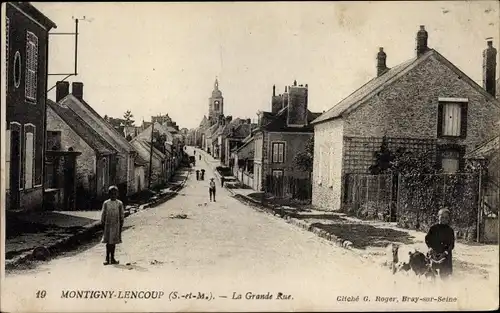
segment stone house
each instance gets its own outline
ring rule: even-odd
[[[6,18],[5,30],[6,38],[4,47],[5,55],[6,83],[5,87],[6,95],[5,117],[6,121],[5,136],[5,171],[6,209],[14,211],[21,210],[39,210],[43,208],[43,201],[45,185],[44,179],[45,139],[45,116],[48,63],[49,31],[57,26],[54,22],[44,15],[28,2],[7,2],[5,6]]]
[[[235,148],[239,148],[243,144],[243,140],[251,134],[251,130],[256,127],[256,124],[252,124],[250,119],[240,119],[238,118],[234,120],[224,129],[221,140],[223,143],[222,155],[221,162],[226,166],[232,168],[234,164],[234,161],[231,157],[231,153]]]
[[[131,144],[110,124],[102,117],[84,100],[83,93],[83,82],[72,82],[72,93],[69,94],[69,82],[57,82],[56,101],[59,105],[68,107],[77,115],[91,125],[91,127],[103,137],[112,147],[118,151],[117,158],[117,166],[115,180],[115,185],[117,185],[120,191],[120,197],[123,199],[135,193],[137,189],[135,185],[136,180],[135,175],[135,171],[137,152]]]
[[[272,178],[289,178],[304,179],[309,177],[309,173],[303,171],[294,164],[294,156],[298,153],[304,150],[305,145],[313,136],[313,128],[310,123],[320,115],[317,113],[313,113],[308,110],[308,86],[298,85],[294,80],[294,84],[285,88],[285,93],[277,96],[273,85],[272,112],[260,112],[257,126],[252,132],[254,139],[255,146],[254,165],[254,189],[267,191],[266,185],[266,181]]]
[[[465,154],[493,136],[498,131],[494,124],[498,120],[500,104],[488,88],[484,89],[476,83],[437,51],[428,47],[427,43],[428,35],[423,25],[417,35],[416,55],[409,60],[391,68],[386,67],[387,56],[381,47],[377,57],[377,76],[313,121],[315,139],[314,146],[313,193],[312,204],[318,207],[329,210],[338,210],[342,207],[344,177],[351,173],[368,173],[368,167],[375,162],[374,152],[379,150],[382,138],[386,137],[391,150],[402,148],[432,152],[434,156],[431,162],[446,173],[454,173],[464,168]],[[489,87],[493,78],[489,73],[485,79]],[[492,72],[485,67],[485,74]]]
[[[213,135],[217,130],[219,128],[219,124],[217,123],[216,123],[207,128],[207,129],[204,133],[204,145],[203,149],[208,153],[213,156],[213,144],[214,146],[213,139]]]
[[[92,207],[86,208],[81,207],[81,205],[101,202],[108,194],[108,187],[115,182],[117,163],[117,155],[118,151],[111,146],[100,134],[93,129],[89,123],[82,119],[68,107],[58,104],[48,99],[47,102],[47,113],[46,128],[47,130],[46,151],[65,151],[72,150],[81,153],[76,162],[76,203],[78,203],[78,209],[92,209]],[[50,163],[46,163],[46,171],[50,181],[58,179]],[[60,183],[54,182],[51,187],[59,187]]]

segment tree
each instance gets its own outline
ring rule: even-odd
[[[134,120],[131,119],[134,117],[130,110],[127,110],[124,114],[123,116],[124,120],[125,126],[132,126],[134,124]]]
[[[302,151],[296,154],[294,158],[294,164],[299,168],[304,171],[311,173],[312,173],[313,169],[314,147],[314,137],[311,137],[307,142],[305,145],[305,149]]]

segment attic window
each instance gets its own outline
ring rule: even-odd
[[[467,118],[468,100],[459,98],[439,98],[438,117],[438,137],[456,137],[465,138],[467,131]]]

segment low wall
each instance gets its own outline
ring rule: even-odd
[[[498,218],[485,217],[484,220],[483,240],[482,241],[486,243],[498,243],[499,229],[499,222]]]

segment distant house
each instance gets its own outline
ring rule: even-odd
[[[150,170],[149,161],[148,161],[144,167],[144,178],[141,182],[146,188],[149,187],[153,188],[156,186],[162,185],[167,182],[169,178],[167,163],[167,159],[165,154],[154,147],[151,146],[151,142],[139,139],[136,137],[130,142],[135,148],[139,154],[141,158],[146,160],[151,160],[152,166]],[[149,178],[151,176],[151,184]]]
[[[42,210],[45,185],[44,179],[45,139],[44,119],[45,115],[48,65],[48,53],[49,31],[56,27],[55,23],[44,15],[28,2],[6,2],[6,22],[5,27],[6,39],[4,48],[6,60],[5,71],[6,75],[5,86],[6,95],[5,164],[5,179],[6,200],[5,207],[9,210]]]
[[[250,187],[255,189],[254,180],[254,160],[255,148],[254,137],[248,135],[243,141],[242,139],[242,144],[238,147],[233,148],[231,153],[232,165],[232,170],[235,177],[243,184]]]
[[[417,35],[416,56],[392,68],[386,66],[386,54],[381,47],[377,57],[377,76],[313,121],[315,138],[314,145],[314,178],[312,203],[317,207],[330,210],[341,209],[346,176],[355,173],[367,173],[375,160],[374,152],[378,151],[385,135],[390,150],[405,149],[412,151],[425,151],[434,156],[428,162],[447,173],[456,173],[464,168],[466,154],[498,133],[497,121],[500,111],[500,105],[490,87],[482,88],[448,60],[435,50],[428,48],[426,29],[422,26]],[[494,86],[494,70],[489,69],[494,60],[485,60],[485,86]],[[484,58],[491,58],[491,53],[486,53]],[[492,48],[492,43],[488,42],[488,49]]]
[[[115,183],[118,187],[122,198],[124,199],[137,191],[135,184],[135,168],[137,152],[131,144],[110,124],[93,109],[83,98],[83,82],[72,82],[72,93],[68,94],[69,89],[65,82],[57,82],[56,100],[59,105],[68,107],[77,115],[91,125],[93,129],[101,135],[112,147],[118,151],[117,158],[117,166],[115,179]]]
[[[223,164],[232,168],[234,164],[234,161],[231,157],[231,153],[235,148],[239,148],[243,144],[243,140],[251,134],[251,130],[256,127],[256,124],[251,124],[251,119],[245,119],[245,120],[237,118],[229,123],[222,133],[222,153],[221,161]]]
[[[219,128],[219,124],[217,123],[212,125],[208,128],[206,130],[204,133],[204,142],[203,149],[208,153],[213,156],[213,135],[217,130]]]
[[[205,141],[205,139],[204,134],[208,127],[209,127],[209,122],[205,115],[200,123],[199,127],[194,130],[193,138],[194,142],[194,145],[200,148],[204,149]]]
[[[260,112],[258,124],[257,128],[252,131],[254,138],[255,145],[254,168],[254,189],[259,190],[269,191],[268,181],[275,179],[281,179],[285,177],[292,179],[308,179],[309,173],[303,171],[294,164],[294,156],[305,149],[305,145],[313,136],[313,128],[310,122],[320,115],[317,113],[313,113],[308,110],[308,86],[298,85],[296,80],[293,85],[285,89],[285,94],[276,96],[274,87],[273,86],[272,108],[272,112]]]
[[[97,132],[92,127],[89,123],[81,118],[67,106],[57,104],[51,100],[47,100],[47,150],[52,151],[64,151],[73,150],[81,153],[76,162],[76,201],[79,205],[78,209],[92,209],[92,207],[85,208],[80,206],[102,201],[108,194],[108,187],[116,182],[117,157],[118,151],[111,145]],[[58,178],[55,172],[57,169],[53,163],[47,163],[46,166],[49,187],[64,190],[65,182]]]

